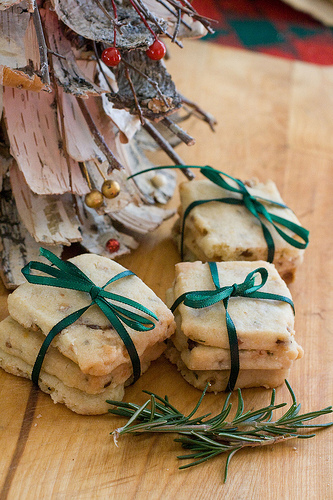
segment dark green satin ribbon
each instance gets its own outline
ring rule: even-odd
[[[208,262],[215,290],[192,291],[186,292],[177,298],[171,308],[172,313],[182,303],[191,308],[205,308],[222,301],[226,312],[226,323],[230,349],[231,367],[229,379],[226,390],[231,391],[234,389],[238,376],[240,367],[239,362],[239,352],[236,328],[229,314],[228,309],[229,299],[232,297],[241,297],[282,301],[289,303],[294,311],[294,306],[291,299],[282,295],[257,291],[265,285],[268,277],[268,273],[267,269],[262,267],[256,269],[247,275],[243,283],[220,287],[218,271],[217,266],[215,262]],[[255,284],[255,279],[260,274],[261,280],[260,284]]]
[[[41,248],[39,253],[51,262],[52,266],[41,262],[31,261],[21,270],[28,282],[36,284],[71,289],[88,293],[92,299],[90,304],[72,313],[58,322],[50,331],[46,337],[37,356],[32,372],[32,381],[38,386],[39,375],[46,352],[55,336],[77,320],[94,304],[98,306],[113,326],[124,343],[130,357],[133,368],[134,382],[140,377],[141,373],[140,359],[130,336],[122,323],[137,331],[146,331],[151,330],[156,326],[152,320],[114,303],[114,302],[127,305],[142,312],[158,321],[157,315],[142,305],[128,298],[105,290],[108,285],[127,276],[134,275],[131,271],[126,270],[113,277],[102,287],[96,286],[79,268],[69,261],[63,261],[46,249]],[[42,272],[49,276],[36,275],[32,274],[33,270]]]
[[[234,205],[240,205],[245,206],[253,216],[257,218],[261,226],[268,250],[267,259],[268,262],[273,262],[275,250],[274,240],[269,230],[262,220],[260,216],[267,220],[276,230],[281,237],[288,243],[296,248],[303,249],[307,247],[309,240],[309,231],[297,224],[293,222],[269,212],[265,207],[261,201],[283,208],[289,208],[285,205],[274,201],[251,195],[243,182],[225,173],[208,166],[201,167],[197,166],[188,166],[185,168],[199,168],[201,173],[207,178],[219,187],[237,194],[241,195],[241,198],[228,197],[193,201],[186,209],[183,216],[181,232],[181,258],[183,261],[184,255],[184,242],[185,222],[191,210],[197,206],[211,202],[221,202]],[[286,228],[292,231],[304,241],[302,242],[290,236],[274,223],[277,223]],[[128,178],[131,178],[141,173],[152,170],[172,168],[176,168],[180,169],[185,166],[178,166],[157,167],[139,172]],[[236,183],[237,187],[228,183],[223,177],[227,177]]]

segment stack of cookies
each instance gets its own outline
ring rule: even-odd
[[[268,388],[276,387],[284,382],[294,361],[302,357],[303,351],[295,340],[293,309],[289,303],[281,301],[238,296],[230,298],[228,311],[236,329],[239,353],[239,373],[235,388],[257,387],[262,386]],[[225,309],[222,302],[202,308],[192,308],[181,303],[175,310],[176,332],[168,341],[168,347],[165,353],[167,358],[176,365],[184,378],[195,387],[202,390],[209,384],[208,390],[216,392],[225,390],[229,379],[231,364],[230,351]],[[268,279],[259,291],[291,298],[288,288],[273,265],[263,261],[249,262],[245,261],[216,263],[221,287],[243,283],[247,275],[258,268],[265,268],[268,272]],[[183,294],[189,292],[215,289],[208,263],[196,262],[177,263],[173,288],[168,291],[167,301],[170,305]]]
[[[244,206],[213,201],[193,207],[186,219],[185,224],[183,247],[184,253],[184,260],[191,261],[200,260],[204,262],[211,261],[246,261],[267,260],[267,246],[259,220]],[[180,184],[180,197],[179,218],[172,231],[179,247],[181,243],[181,224],[185,210],[192,203],[198,200],[207,200],[219,198],[241,198],[240,194],[225,189],[208,180],[198,180]],[[296,270],[303,260],[304,249],[296,248],[288,243],[281,237],[273,226],[269,224],[269,229],[275,245],[274,263],[279,273],[287,283],[293,281]],[[298,219],[290,209],[269,203],[264,199],[283,204],[283,201],[274,182],[270,180],[266,184],[254,179],[245,183],[250,195],[257,197],[269,212],[300,226]],[[282,228],[291,238],[299,239],[290,229]]]
[[[63,403],[72,410],[81,414],[102,414],[108,411],[107,399],[122,400],[124,393],[124,387],[133,380],[132,362],[122,340],[98,306],[94,304],[74,323],[61,331],[54,339],[45,356],[39,377],[39,386],[44,392],[49,393],[54,401]],[[43,341],[53,326],[70,314],[90,304],[91,299],[88,293],[62,288],[23,283],[8,297],[8,308],[10,316],[0,323],[0,366],[8,372],[20,376],[31,378],[32,369]],[[105,289],[137,302],[155,314],[158,318],[153,329],[148,331],[136,331],[126,325],[126,329],[134,344],[141,363],[141,374],[147,369],[151,361],[159,357],[166,347],[165,340],[172,335],[175,329],[175,324],[173,315],[164,303],[136,275],[130,275],[108,285]],[[85,273],[97,287],[103,287],[112,277],[125,270],[121,265],[107,258],[91,254],[84,254],[69,260]]]

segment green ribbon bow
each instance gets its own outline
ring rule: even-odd
[[[260,216],[267,220],[276,230],[281,237],[291,245],[300,249],[305,249],[309,241],[309,231],[297,224],[293,222],[269,212],[260,201],[284,208],[289,208],[285,205],[274,201],[251,195],[243,182],[225,173],[219,171],[209,166],[200,167],[198,166],[189,166],[186,168],[199,168],[201,173],[212,182],[218,186],[234,193],[241,195],[241,198],[227,197],[193,201],[186,209],[183,216],[181,234],[181,258],[183,261],[184,255],[184,241],[185,223],[189,214],[196,206],[214,201],[215,202],[221,202],[234,205],[240,205],[245,206],[250,213],[257,218],[261,226],[268,250],[267,261],[273,262],[275,250],[274,240],[269,230],[262,220]],[[304,241],[302,242],[290,236],[274,223],[277,223],[286,228],[292,231]],[[144,170],[129,177],[131,178],[137,175],[151,170],[171,168],[177,168],[182,169],[181,165],[176,166],[160,167]],[[224,176],[234,181],[238,187],[233,186],[226,181],[223,177]]]
[[[50,331],[44,341],[37,356],[32,372],[32,381],[38,386],[39,375],[46,352],[55,336],[77,320],[94,304],[98,306],[113,326],[123,341],[131,360],[133,368],[134,382],[140,377],[141,373],[140,359],[130,336],[122,323],[137,331],[146,331],[151,330],[156,326],[152,320],[140,315],[117,304],[125,304],[144,313],[158,321],[157,316],[144,306],[128,298],[105,290],[108,285],[127,276],[135,274],[127,269],[112,278],[102,287],[96,286],[79,268],[69,261],[63,261],[46,249],[41,248],[39,253],[51,262],[52,266],[41,262],[32,261],[22,268],[22,272],[29,283],[71,289],[88,293],[92,299],[90,304],[72,313],[58,322]],[[44,276],[31,274],[33,270],[43,272],[49,276]]]
[[[291,299],[281,295],[265,292],[257,291],[265,285],[268,277],[268,273],[267,269],[262,267],[256,269],[247,275],[243,283],[220,287],[219,277],[216,262],[208,262],[215,290],[192,291],[184,293],[176,299],[171,308],[172,313],[183,302],[185,306],[192,308],[205,308],[222,301],[226,312],[226,323],[230,349],[231,363],[231,369],[229,379],[226,390],[231,392],[234,388],[238,377],[240,367],[239,362],[239,353],[236,329],[227,309],[230,297],[241,297],[265,299],[283,301],[289,303],[294,311],[294,306]],[[255,280],[259,274],[261,278],[261,282],[256,285]]]

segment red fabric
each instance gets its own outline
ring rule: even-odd
[[[325,26],[310,16],[292,8],[280,0],[195,0],[191,3],[199,13],[216,21],[211,23],[216,33],[203,38],[208,41],[234,47],[240,47],[255,51],[286,58],[324,65],[333,65],[333,28]]]

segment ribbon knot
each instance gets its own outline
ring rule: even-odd
[[[92,301],[90,304],[72,313],[58,322],[47,335],[38,354],[32,372],[32,381],[38,386],[39,374],[48,348],[56,335],[79,319],[91,305],[96,304],[112,325],[124,343],[132,363],[133,371],[133,383],[141,376],[141,367],[140,360],[134,344],[123,323],[137,331],[146,331],[154,329],[155,325],[151,318],[158,321],[157,316],[146,307],[128,298],[104,289],[112,283],[127,276],[136,275],[127,269],[113,277],[102,287],[96,285],[75,265],[71,262],[62,260],[48,250],[41,248],[39,253],[47,259],[52,265],[34,261],[30,262],[21,270],[28,282],[41,285],[45,285],[75,290],[89,293]],[[36,275],[32,273],[33,270],[42,272],[46,275]],[[130,309],[124,307],[118,304],[130,305]],[[138,314],[135,310],[145,314]]]
[[[128,179],[152,170],[167,169],[198,168],[203,175],[216,185],[226,190],[234,193],[240,195],[240,198],[236,197],[227,197],[193,201],[184,211],[181,230],[181,243],[180,245],[181,259],[184,260],[184,241],[185,223],[188,216],[192,209],[199,205],[211,202],[221,202],[234,205],[244,205],[254,217],[256,217],[262,229],[263,235],[267,245],[267,262],[273,262],[275,251],[275,247],[274,240],[269,230],[262,220],[263,219],[273,226],[280,236],[288,243],[298,249],[305,249],[309,241],[309,231],[297,224],[289,220],[269,212],[261,201],[265,203],[287,209],[286,205],[275,201],[251,195],[243,182],[225,173],[208,166],[192,166],[177,165],[173,166],[163,166],[151,168],[132,174]],[[290,230],[302,240],[302,242],[288,234],[275,223]],[[231,179],[236,185],[229,184],[223,177]]]
[[[181,256],[183,260],[183,244],[186,219],[192,209],[199,205],[213,201],[221,202],[229,204],[242,205],[246,207],[252,215],[256,217],[261,226],[267,246],[267,262],[273,262],[275,250],[275,246],[273,238],[269,230],[262,220],[263,218],[272,225],[283,239],[293,246],[300,249],[305,249],[308,244],[309,238],[309,231],[297,224],[289,220],[269,212],[261,201],[276,206],[287,209],[288,207],[281,203],[251,195],[243,182],[225,173],[219,171],[209,166],[195,167],[200,169],[201,173],[215,184],[224,189],[240,195],[240,198],[233,197],[231,198],[222,198],[202,200],[196,200],[189,205],[186,209],[183,216],[181,239]],[[277,225],[275,223],[288,229],[304,241],[301,241],[289,235]],[[234,181],[237,187],[228,183],[223,177],[224,176]]]
[[[260,206],[260,204],[256,198],[248,192],[244,185],[244,190],[242,190],[242,195],[244,203],[244,204],[251,212],[252,213],[257,211]]]
[[[94,301],[95,302],[97,298],[103,290],[103,289],[95,285],[92,285],[89,291],[89,293],[91,297],[92,301]]]
[[[231,290],[230,297],[235,297],[241,295],[241,288],[242,287],[238,286],[236,283],[231,286]]]
[[[217,266],[215,262],[208,263],[215,290],[206,290],[185,292],[177,298],[171,308],[172,313],[182,302],[186,306],[193,308],[205,308],[213,305],[219,302],[223,303],[226,315],[226,323],[230,350],[231,362],[231,367],[228,384],[226,390],[232,391],[234,389],[238,376],[240,368],[238,343],[236,329],[228,310],[229,299],[232,297],[244,297],[283,301],[290,304],[294,312],[294,306],[292,300],[288,297],[277,294],[259,291],[265,284],[268,278],[268,272],[266,268],[258,268],[248,274],[242,283],[235,283],[231,285],[220,287],[218,271]],[[256,277],[260,277],[261,281],[255,285]]]

